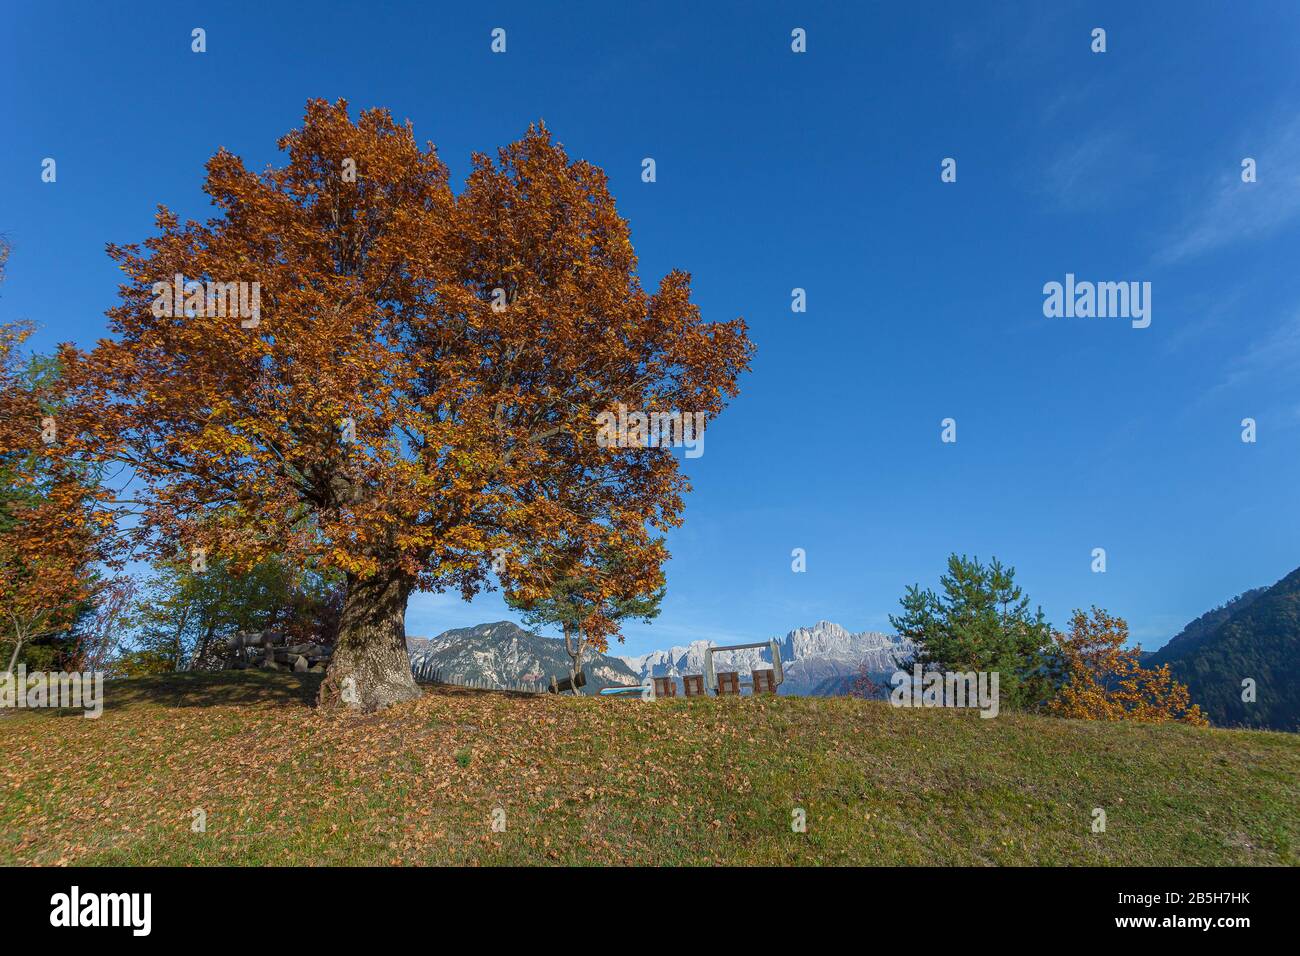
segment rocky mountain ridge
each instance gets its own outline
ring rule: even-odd
[[[570,660],[560,639],[541,636],[525,630],[512,622],[500,621],[464,628],[452,629],[431,638],[407,637],[407,645],[413,664],[418,666],[429,665],[441,671],[449,681],[457,683],[476,681],[502,686],[523,682],[544,684],[553,676],[559,679],[570,675]],[[620,658],[588,652],[583,661],[590,691],[608,686],[640,683],[640,679]]]
[[[786,676],[779,693],[818,696],[845,693],[863,664],[878,684],[882,683],[912,655],[913,647],[910,641],[878,632],[851,632],[836,623],[822,620],[811,627],[796,628],[776,641]],[[717,643],[702,640],[664,650],[620,658],[639,679],[703,673],[704,650]],[[753,669],[771,666],[771,652],[765,648],[734,651],[714,655],[715,670],[731,669],[746,673]]]

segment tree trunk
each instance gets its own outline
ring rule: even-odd
[[[186,669],[190,671],[195,671],[200,669],[215,633],[216,622],[215,616],[209,623],[205,632],[194,652],[193,656]]]
[[[8,665],[4,673],[8,673],[12,674],[15,665],[24,642],[22,638],[15,637],[16,642]]]
[[[405,637],[404,613],[413,582],[404,576],[380,574],[367,579],[349,577],[337,638],[326,675],[319,692],[318,703],[322,706],[341,706],[368,711],[384,708],[395,703],[419,698],[421,693],[412,675]]]
[[[581,692],[578,686],[578,676],[581,671],[581,660],[586,641],[585,636],[580,636],[575,644],[571,636],[571,625],[565,624],[563,629],[566,651],[571,659],[571,693],[575,696],[580,696]]]

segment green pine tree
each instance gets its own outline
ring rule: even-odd
[[[919,663],[925,671],[998,672],[1001,705],[1021,709],[1040,706],[1053,695],[1056,667],[1052,647],[1051,629],[1040,607],[1031,613],[1030,601],[1014,580],[1014,568],[1002,565],[995,557],[987,566],[976,559],[954,554],[949,557],[947,573],[940,578],[941,594],[912,584],[900,602],[904,613],[889,618],[896,631],[916,644],[916,652],[906,667]]]

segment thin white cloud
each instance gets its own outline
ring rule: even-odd
[[[1035,191],[1052,204],[1065,211],[1074,212],[1113,205],[1121,197],[1131,193],[1153,174],[1156,168],[1156,160],[1129,136],[1114,130],[1097,129],[1081,141],[1067,146],[1046,164]]]
[[[1296,313],[1282,323],[1269,335],[1257,341],[1246,351],[1229,364],[1220,388],[1227,389],[1258,382],[1263,379],[1281,383],[1294,381],[1300,373],[1300,313]]]
[[[1268,237],[1300,217],[1300,121],[1291,121],[1263,139],[1256,148],[1242,147],[1241,154],[1195,202],[1180,227],[1168,236],[1156,258],[1159,264],[1177,263],[1229,245]],[[1247,157],[1255,159],[1257,164],[1257,183],[1242,183],[1240,161]]]

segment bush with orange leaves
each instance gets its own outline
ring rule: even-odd
[[[97,568],[110,557],[112,524],[97,506],[102,493],[93,474],[82,462],[65,455],[57,441],[47,444],[42,431],[56,428],[54,413],[58,407],[57,379],[48,363],[35,358],[24,363],[22,347],[34,329],[31,323],[0,323],[0,668],[11,673],[27,646],[67,630],[104,581]]]
[[[1054,636],[1064,673],[1064,682],[1048,705],[1049,712],[1061,717],[1097,720],[1127,720],[1157,723],[1175,721],[1207,727],[1209,723],[1199,706],[1191,702],[1188,687],[1174,680],[1167,665],[1154,669],[1141,666],[1141,647],[1127,648],[1128,628],[1126,621],[1094,606],[1089,614],[1075,610],[1068,635],[1057,632]]]

